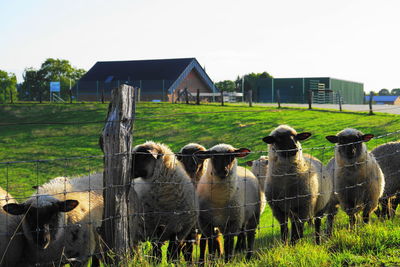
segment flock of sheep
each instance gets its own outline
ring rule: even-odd
[[[268,157],[264,155],[257,160],[247,162],[253,167],[251,171],[238,165],[237,159],[248,155],[251,151],[246,148],[237,149],[227,144],[220,144],[208,149],[196,143],[187,144],[176,155],[165,145],[149,141],[133,148],[132,184],[129,194],[130,201],[135,203],[129,206],[131,237],[135,246],[149,240],[152,246],[151,258],[157,264],[161,259],[161,248],[168,240],[167,261],[178,261],[182,253],[186,262],[193,262],[193,246],[201,234],[199,263],[206,262],[206,248],[210,257],[223,256],[228,262],[236,252],[245,252],[247,260],[252,257],[256,231],[262,213],[268,203],[280,225],[282,242],[288,242],[289,236],[288,220],[291,221],[290,242],[294,243],[303,236],[304,223],[309,222],[315,226],[315,236],[317,245],[321,242],[321,220],[326,214],[327,220],[326,232],[328,236],[332,233],[334,218],[340,206],[348,214],[351,228],[355,227],[357,213],[362,212],[363,222],[368,223],[370,215],[380,205],[378,216],[392,218],[398,203],[396,195],[400,190],[400,180],[398,176],[400,169],[400,142],[393,142],[382,145],[368,153],[365,143],[374,137],[354,129],[346,129],[333,136],[326,136],[327,140],[335,144],[335,155],[326,166],[313,156],[303,153],[300,142],[309,138],[311,134],[307,132],[299,133],[287,125],[280,125],[262,140],[269,145]],[[102,245],[98,229],[103,219],[103,174],[96,174],[88,176],[75,178],[58,177],[36,188],[37,192],[23,203],[17,204],[10,194],[0,188],[0,266],[51,266],[69,263],[73,266],[86,265],[91,257],[93,266],[98,266],[101,259]]]

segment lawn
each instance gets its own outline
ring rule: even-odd
[[[147,140],[152,140],[165,143],[176,151],[189,142],[196,142],[208,147],[221,143],[229,143],[236,147],[246,147],[254,152],[239,162],[242,166],[245,161],[257,158],[266,152],[268,146],[260,140],[280,124],[289,124],[299,132],[304,131],[312,132],[313,136],[303,143],[304,150],[326,163],[333,155],[332,145],[324,138],[348,127],[356,128],[379,137],[374,139],[368,143],[369,149],[386,142],[399,139],[399,129],[400,115],[380,114],[370,116],[366,113],[345,112],[341,113],[327,110],[314,110],[270,107],[231,105],[222,106],[212,104],[199,106],[163,103],[138,103],[133,135],[135,144],[140,144]],[[102,170],[102,153],[97,143],[104,123],[108,105],[97,103],[81,104],[20,104],[0,106],[0,186],[7,189],[16,197],[27,197],[33,192],[32,186],[61,175],[74,176]],[[371,225],[363,226],[352,232],[347,230],[347,218],[342,212],[338,215],[334,236],[331,240],[326,240],[320,247],[313,244],[311,227],[306,227],[306,238],[295,246],[284,246],[279,243],[279,226],[273,217],[268,208],[262,216],[256,242],[257,251],[255,259],[246,264],[240,256],[230,265],[267,266],[320,266],[361,265],[400,265],[400,230],[398,218],[391,222],[382,222],[373,216]]]

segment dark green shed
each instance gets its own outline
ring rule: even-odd
[[[363,84],[361,83],[343,80],[327,77],[312,77],[310,78],[265,78],[257,80],[255,93],[253,93],[254,97],[253,101],[260,102],[277,102],[277,92],[279,89],[280,99],[281,103],[308,103],[308,92],[312,92],[313,103],[338,103],[339,97],[342,98],[343,103],[350,104],[363,104],[364,96]]]

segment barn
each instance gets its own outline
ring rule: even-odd
[[[364,93],[363,84],[358,82],[350,81],[328,77],[309,77],[307,78],[268,78],[258,79],[256,83],[256,89],[253,93],[253,100],[259,102],[277,102],[278,94],[282,103],[307,103],[309,95],[312,97],[313,103],[328,104],[326,103],[338,103],[339,97],[341,98],[343,103],[350,104],[363,104],[364,100]]]
[[[181,96],[186,88],[191,95],[196,95],[198,89],[203,93],[214,93],[218,92],[211,79],[195,58],[180,58],[176,59],[135,60],[127,61],[99,61],[81,78],[73,89],[73,93],[77,100],[82,101],[100,101],[103,95],[106,100],[110,100],[110,94],[112,89],[124,83],[132,85],[140,88],[140,100],[145,101],[173,101],[177,99]]]

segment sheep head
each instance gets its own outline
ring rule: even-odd
[[[217,176],[223,179],[229,176],[235,168],[237,164],[236,158],[243,157],[247,156],[251,151],[249,149],[245,148],[236,149],[229,145],[225,144],[221,144],[213,147],[208,150],[204,151],[199,151],[194,154],[196,158],[203,159],[210,159],[212,167],[212,173]]]
[[[12,215],[24,215],[24,231],[27,239],[32,240],[34,244],[36,244],[39,249],[45,249],[50,245],[51,241],[56,239],[58,233],[63,228],[60,224],[60,213],[68,212],[76,208],[79,203],[77,200],[68,200],[62,201],[46,195],[39,195],[33,197],[26,202],[21,204],[13,203],[5,205],[3,208],[6,212]]]
[[[202,158],[196,157],[193,155],[199,151],[206,151],[206,149],[202,146],[198,144],[190,143],[192,144],[185,145],[176,156],[179,161],[183,164],[186,171],[192,179],[194,179],[197,173],[201,171],[204,166],[203,167],[205,159],[206,158]]]
[[[366,147],[363,143],[371,140],[375,136],[372,134],[364,134],[360,131],[355,129],[348,128],[343,130],[336,135],[325,136],[327,140],[332,143],[338,144],[336,148],[338,153],[343,159],[347,159],[349,161],[353,161],[358,158],[359,158],[361,154],[367,151]]]
[[[277,152],[278,156],[285,158],[292,158],[296,156],[299,150],[301,150],[301,146],[300,142],[307,139],[312,135],[309,132],[297,133],[294,129],[289,126],[285,125],[281,125],[272,131],[270,135],[265,137],[262,139],[265,143],[269,144],[272,149]]]

